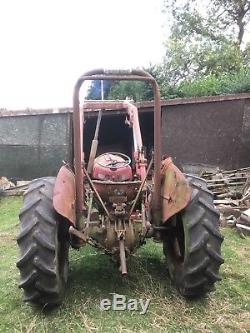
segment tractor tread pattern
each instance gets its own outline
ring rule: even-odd
[[[208,257],[204,257],[202,261],[197,264],[197,265],[193,267],[189,267],[187,271],[187,274],[190,275],[204,271],[204,269],[206,269],[210,262],[209,258]]]
[[[41,218],[45,223],[49,224],[53,225],[52,226],[56,224],[56,221],[52,218],[51,217],[51,216],[46,213],[47,212],[43,210],[38,207],[37,206],[36,213],[40,219]]]
[[[204,247],[204,246],[207,242],[209,238],[209,234],[208,232],[204,232],[204,234],[201,234],[201,235],[198,239],[190,248],[189,253],[192,254]]]
[[[221,255],[221,244],[224,239],[219,230],[219,214],[214,207],[213,200],[213,195],[207,188],[204,180],[188,175],[187,178],[192,189],[195,194],[186,208],[179,213],[182,217],[184,226],[188,235],[186,243],[185,256],[181,264],[174,263],[174,259],[167,255],[167,259],[173,263],[168,264],[170,275],[177,287],[183,296],[191,297],[195,297],[203,295],[207,292],[212,290],[215,283],[220,280],[219,272],[220,266],[224,261]],[[168,254],[167,247],[167,243],[165,240],[164,247],[164,253]],[[200,190],[196,193],[198,187]]]
[[[213,193],[209,190],[206,188],[202,187],[202,185],[195,182],[192,182],[192,187],[199,190],[201,189],[205,192],[210,195],[213,195]]]
[[[185,291],[186,294],[190,296],[192,291],[194,291],[192,290],[196,291],[198,287],[199,288],[203,287],[205,283],[206,284],[207,283],[207,279],[204,277],[199,280],[195,282],[186,283],[185,287],[187,291]]]
[[[28,235],[29,235],[33,228],[37,225],[38,221],[39,220],[34,220],[21,231],[17,238],[17,242],[19,243],[24,238]]]
[[[57,273],[57,255],[56,251],[57,243],[57,220],[58,216],[53,207],[52,201],[55,177],[48,177],[33,180],[24,195],[24,203],[19,215],[20,221],[20,233],[17,239],[21,254],[20,258],[16,264],[20,271],[21,280],[19,285],[24,291],[24,301],[37,304],[51,306],[61,304],[65,286],[61,283]]]
[[[213,234],[213,236],[217,238],[222,242],[224,240],[224,236],[217,230],[219,229],[216,229],[214,225],[210,223],[206,218],[203,223],[205,228],[212,234]]]
[[[31,261],[34,255],[36,254],[37,250],[37,245],[33,243],[34,244],[31,244],[28,250],[22,254],[20,258],[17,262],[16,264],[19,269],[20,269]]]
[[[19,217],[20,218],[28,212],[36,205],[40,202],[41,198],[35,198],[31,200],[25,205],[24,205],[22,209],[20,210]],[[24,198],[26,195],[27,194],[24,194]]]
[[[220,265],[224,263],[224,259],[222,258],[220,254],[216,253],[218,252],[214,250],[211,246],[207,246],[206,249],[207,254],[215,261],[219,264],[220,264]]]
[[[40,298],[40,293],[37,291],[33,291],[35,292],[31,292],[27,295],[24,295],[24,299],[23,297],[24,302],[35,303],[40,303],[38,302]]]
[[[216,273],[210,269],[209,268],[205,270],[206,277],[207,275],[209,279],[215,282],[218,281],[222,280],[221,279],[221,277]]]
[[[19,288],[27,288],[31,286],[36,280],[38,275],[36,270],[34,270],[30,272],[25,279],[21,280],[21,282],[19,284]]]
[[[55,252],[55,245],[52,244],[41,235],[39,231],[34,233],[34,237],[38,244],[47,249],[53,252]]]
[[[35,257],[33,261],[33,265],[40,271],[44,273],[45,275],[49,276],[56,277],[56,271],[53,269],[49,268],[46,264],[47,263],[45,263],[37,257]]]

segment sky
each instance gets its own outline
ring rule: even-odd
[[[95,68],[134,68],[160,62],[164,54],[164,48],[163,44],[166,32],[164,16],[161,12],[163,7],[163,0],[38,0],[0,0],[0,108],[4,108],[14,110],[30,108],[70,107],[72,103],[73,86],[78,77],[86,71]]]

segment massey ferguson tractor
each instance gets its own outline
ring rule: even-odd
[[[45,306],[57,305],[62,302],[68,275],[68,253],[70,247],[77,249],[87,244],[94,246],[112,257],[117,262],[120,274],[124,276],[128,274],[127,258],[150,237],[163,244],[163,252],[166,258],[169,275],[182,295],[192,297],[203,295],[213,289],[215,282],[220,280],[219,269],[223,261],[221,254],[221,245],[223,238],[219,230],[219,215],[213,204],[213,196],[206,186],[206,182],[200,178],[183,174],[174,164],[171,158],[162,158],[161,149],[161,109],[159,89],[155,79],[144,70],[109,70],[97,69],[86,73],[77,80],[74,90],[73,108],[72,159],[62,166],[56,177],[47,177],[33,180],[24,196],[24,203],[20,213],[20,232],[17,241],[21,254],[16,266],[20,269],[21,280],[19,285],[24,291],[24,301]],[[85,80],[136,80],[149,82],[152,86],[154,97],[154,148],[150,158],[146,155],[142,139],[138,111],[132,100],[118,101],[85,101],[81,106],[79,100],[79,91]],[[130,156],[118,151],[107,151],[98,155],[98,137],[103,111],[110,112],[118,108],[123,110],[124,126],[129,126],[133,143]],[[83,149],[86,120],[83,113],[91,110],[98,113],[96,126],[87,162]]]

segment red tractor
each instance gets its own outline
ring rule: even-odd
[[[74,92],[73,121],[73,154],[71,163],[62,166],[56,178],[52,177],[41,178],[33,181],[24,196],[24,204],[20,214],[20,233],[17,239],[21,254],[17,264],[21,277],[20,288],[24,289],[24,301],[44,305],[56,305],[62,302],[68,274],[68,252],[70,246],[77,249],[86,244],[90,244],[102,250],[113,257],[117,262],[122,275],[127,275],[127,257],[143,244],[147,238],[152,237],[155,241],[163,243],[163,251],[167,259],[167,264],[170,276],[183,296],[198,296],[210,291],[219,279],[219,269],[223,261],[220,251],[223,238],[219,230],[219,215],[213,204],[213,195],[207,188],[204,180],[190,175],[185,175],[175,166],[170,158],[161,159],[161,109],[159,89],[155,79],[143,70],[119,71],[106,71],[101,69],[87,72],[76,81]],[[154,149],[151,159],[147,159],[143,145],[137,108],[132,101],[85,101],[80,108],[79,91],[84,80],[137,80],[149,82],[152,86],[154,94]],[[101,122],[102,110],[111,110],[116,108],[124,109],[124,122],[130,127],[133,138],[130,157],[120,152],[109,151],[97,156],[98,134]],[[87,166],[83,150],[84,134],[84,114],[86,110],[99,110],[97,121]]]

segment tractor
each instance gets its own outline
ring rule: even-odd
[[[219,230],[219,214],[213,205],[213,195],[207,188],[206,183],[203,179],[182,173],[174,164],[171,157],[161,157],[161,108],[159,88],[154,78],[144,70],[108,70],[99,69],[87,72],[78,79],[74,88],[73,106],[72,159],[61,167],[56,177],[46,177],[33,180],[24,195],[24,202],[20,214],[20,232],[17,238],[20,254],[17,266],[20,271],[20,287],[24,292],[24,301],[43,306],[55,306],[62,303],[68,276],[69,259],[68,255],[70,247],[78,249],[89,243],[114,258],[122,277],[128,274],[127,258],[150,238],[163,244],[163,251],[170,277],[182,295],[188,297],[199,297],[214,289],[214,284],[220,279],[219,269],[223,261],[221,254],[221,246],[223,238]],[[146,81],[152,85],[154,97],[154,145],[151,154],[146,154],[143,144],[137,107],[133,100],[86,100],[80,105],[80,88],[85,80],[133,80]],[[120,151],[108,151],[98,154],[99,143],[98,138],[103,112],[111,112],[117,108],[122,110],[124,125],[130,128],[132,146],[128,155]],[[91,110],[98,114],[89,155],[87,161],[83,148],[86,121],[84,113]]]

